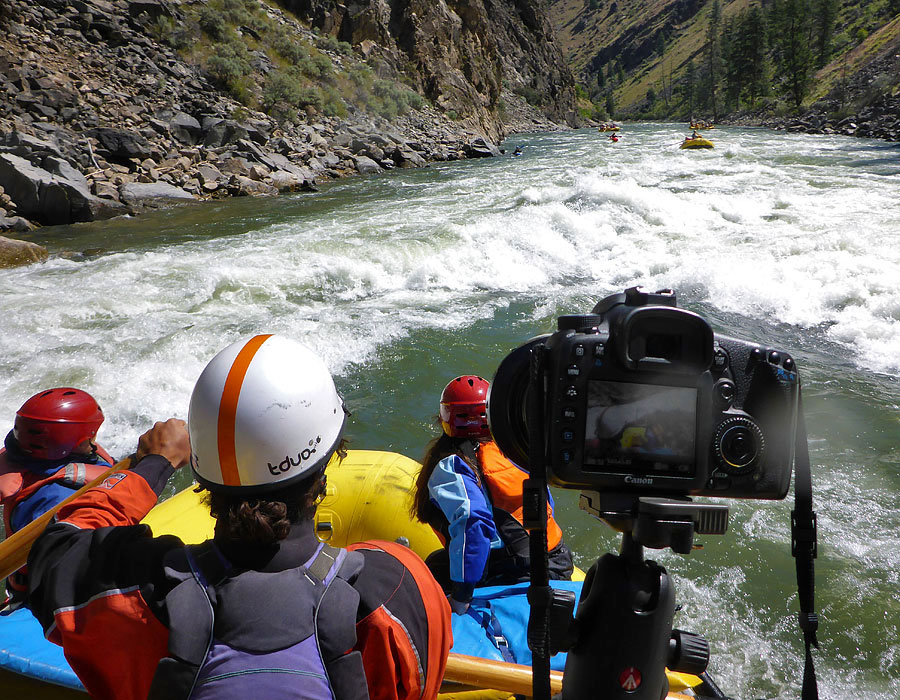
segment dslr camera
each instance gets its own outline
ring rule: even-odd
[[[559,316],[557,332],[531,339],[502,360],[490,387],[487,414],[493,437],[504,454],[524,468],[530,468],[528,398],[532,348],[544,345],[542,425],[548,481],[551,485],[639,495],[675,496],[698,495],[738,498],[784,499],[791,479],[798,415],[799,379],[794,360],[782,350],[716,334],[701,316],[677,307],[675,292],[669,289],[651,293],[638,286],[603,299],[590,314]]]

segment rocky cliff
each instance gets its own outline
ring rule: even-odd
[[[214,197],[314,188],[317,180],[400,167],[414,167],[436,160],[499,155],[497,144],[509,132],[574,126],[574,81],[557,44],[540,0],[474,0],[459,2],[361,0],[342,4],[312,0],[185,0],[1,0],[0,23],[0,230],[82,221],[139,211],[146,206]]]
[[[410,0],[390,3],[385,0],[361,0],[340,4],[325,0],[286,0],[288,7],[315,27],[353,45],[375,46],[396,72],[406,72],[415,77],[417,89],[443,110],[474,117],[485,132],[495,135],[502,130],[503,88],[526,95],[551,119],[575,125],[574,102],[574,81],[540,0],[470,0],[439,2],[432,0]]]

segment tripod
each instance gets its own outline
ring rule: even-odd
[[[691,550],[694,533],[721,534],[727,528],[728,506],[655,498],[641,498],[586,491],[581,495],[581,507],[623,533],[620,554],[604,554],[590,569],[585,580],[573,628],[574,643],[568,652],[562,692],[563,700],[579,700],[590,697],[623,698],[630,700],[660,700],[669,692],[665,668],[696,674],[704,673],[709,659],[709,644],[699,635],[672,629],[675,606],[674,586],[665,569],[642,555],[644,546],[659,548],[670,547],[675,551],[686,554]]]

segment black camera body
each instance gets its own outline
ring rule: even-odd
[[[503,360],[493,380],[488,399],[488,418],[495,442],[510,459],[527,469],[529,462],[527,400],[531,349],[542,344],[545,356],[543,421],[548,481],[551,485],[637,494],[696,495],[779,500],[786,495],[791,477],[798,413],[799,379],[793,358],[781,350],[714,334],[708,323],[697,314],[677,308],[674,291],[648,293],[637,286],[602,300],[590,314],[559,317],[557,332],[530,340]]]

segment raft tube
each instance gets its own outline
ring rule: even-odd
[[[317,509],[315,524],[319,537],[337,547],[368,539],[404,540],[422,559],[442,546],[431,528],[410,517],[411,495],[421,465],[405,456],[390,452],[351,450],[341,464],[329,468],[326,495]],[[0,615],[0,685],[6,689],[16,689],[15,696],[38,700],[69,700],[86,698],[83,687],[66,662],[61,648],[46,640],[38,623],[28,610],[20,609],[9,615]],[[505,661],[510,653],[517,664],[531,665],[531,656],[526,637],[528,616],[527,583],[512,586],[476,588],[471,615],[452,615],[454,643],[451,652],[487,659]],[[142,522],[150,526],[154,535],[173,534],[189,544],[196,544],[212,537],[215,523],[203,501],[203,494],[189,487],[157,505]],[[494,690],[476,689],[455,684],[445,686],[439,700],[497,700],[511,695]],[[697,676],[668,672],[671,700],[701,683]],[[573,591],[578,597],[582,583],[578,581],[551,581],[554,587]],[[565,664],[565,654],[557,654],[551,661],[552,668],[561,671]],[[501,650],[497,642],[497,631],[506,639],[510,651]],[[494,619],[498,628],[488,635],[484,622]],[[583,572],[576,570],[576,578],[583,579]]]
[[[701,137],[697,137],[693,138],[687,138],[680,144],[680,149],[710,149],[714,148],[713,142]]]

